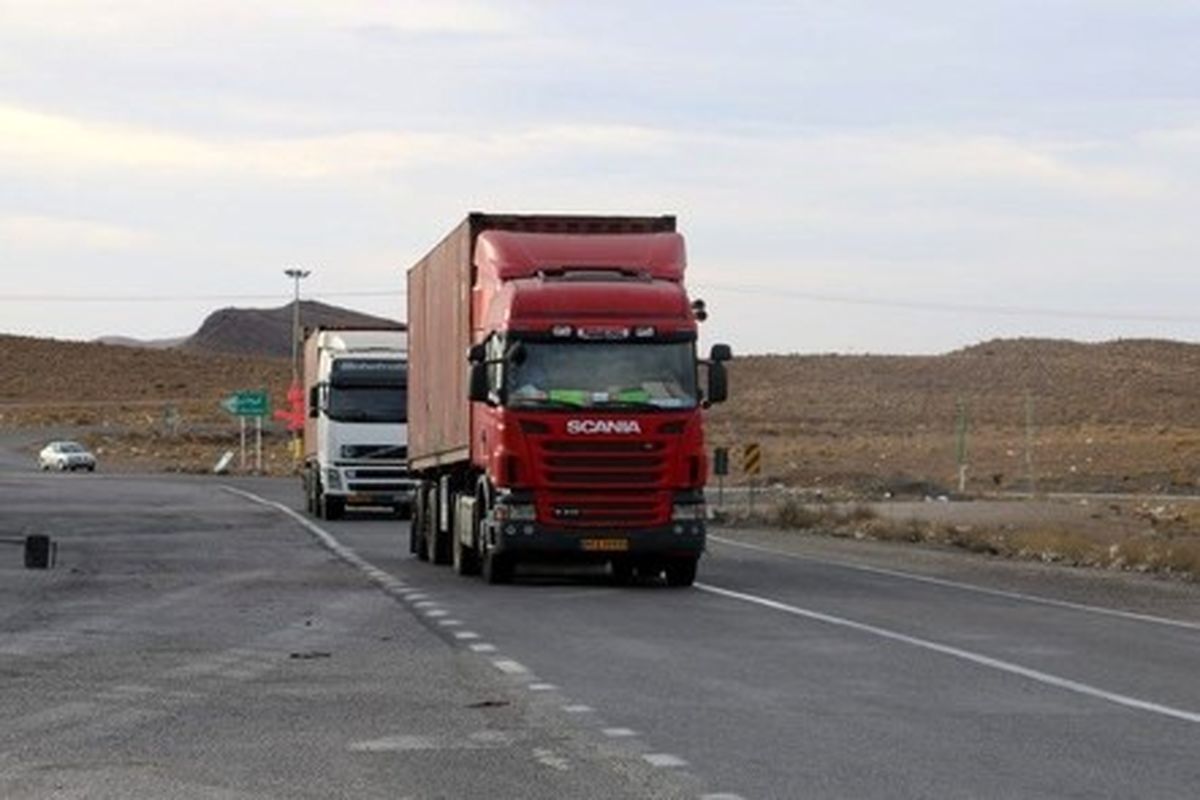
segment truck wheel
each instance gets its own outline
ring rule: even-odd
[[[674,587],[687,587],[693,585],[697,574],[698,558],[688,557],[675,559],[668,562],[665,568],[667,586]]]
[[[434,527],[426,532],[424,539],[426,560],[437,565],[445,565],[450,563],[452,557],[447,536],[443,534]]]
[[[410,523],[410,551],[421,561],[428,560],[425,542],[425,533],[429,526],[428,524],[429,510],[427,502],[427,494],[424,489],[419,489],[414,502],[414,510],[412,519]]]
[[[515,564],[511,556],[497,553],[489,548],[485,552],[482,558],[482,575],[486,583],[495,585],[511,583],[513,579],[514,568]]]
[[[343,517],[345,509],[345,503],[343,499],[339,497],[331,497],[327,494],[321,494],[321,517],[326,520],[336,520]]]
[[[454,570],[457,574],[465,576],[478,574],[480,570],[478,555],[474,548],[467,547],[461,541],[457,535],[453,536],[452,561]]]
[[[450,564],[452,556],[449,537],[440,532],[441,523],[435,489],[429,494],[426,508],[428,512],[426,524],[423,534],[426,558],[431,563],[438,565]]]

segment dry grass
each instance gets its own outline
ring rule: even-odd
[[[882,518],[873,508],[860,504],[813,503],[789,497],[754,515],[744,514],[728,522],[741,525],[764,524],[783,529],[838,537],[949,546],[980,554],[1081,567],[1126,570],[1176,576],[1194,580],[1200,577],[1200,509],[1177,509],[1161,506],[1142,512],[1147,526],[1138,532],[1119,527],[1103,530],[1041,525],[945,525],[917,519],[895,520]]]
[[[96,455],[101,469],[190,473],[209,473],[224,452],[234,451],[233,471],[238,471],[239,439],[236,429],[231,428],[227,431],[185,432],[173,436],[158,431],[86,434],[80,438]],[[267,432],[263,439],[263,475],[286,475],[294,472],[288,435]],[[254,439],[251,431],[247,437],[247,469],[252,468],[254,459]]]

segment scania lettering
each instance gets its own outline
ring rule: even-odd
[[[608,564],[617,580],[664,577],[670,586],[691,585],[705,547],[706,519],[703,490],[708,471],[703,438],[703,409],[726,398],[728,346],[714,345],[707,360],[697,357],[699,324],[705,316],[703,302],[689,299],[684,287],[685,247],[674,218],[471,214],[409,270],[407,290],[410,343],[410,467],[419,480],[409,547],[421,559],[454,565],[461,574],[481,572],[490,583],[510,581],[519,565],[539,560]]]
[[[567,425],[567,432],[571,434],[593,434],[606,433],[629,434],[641,434],[641,427],[636,420],[597,420],[568,420]]]

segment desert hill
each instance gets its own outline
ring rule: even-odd
[[[232,390],[267,388],[276,397],[282,397],[291,376],[289,359],[240,356],[0,335],[0,415],[0,426],[23,419],[35,422],[66,422],[97,423],[135,409],[168,405],[185,408],[195,415],[219,418],[218,401]]]
[[[180,344],[181,349],[204,352],[279,357],[290,357],[293,316],[293,307],[290,303],[282,307],[270,309],[247,309],[229,308],[221,309],[209,315],[198,330]],[[390,328],[404,327],[399,322],[313,301],[300,301],[300,315],[302,327],[348,327],[352,326]]]
[[[1200,478],[1200,345],[1166,341],[1130,340],[1088,344],[1052,340],[1022,339],[989,342],[938,356],[809,355],[737,357],[731,364],[731,401],[710,411],[709,444],[733,450],[733,482],[742,482],[737,449],[752,441],[763,446],[763,481],[864,491],[949,491],[957,486],[959,449],[965,451],[968,491],[1051,489],[1177,492],[1196,492]],[[290,377],[286,331],[291,329],[287,307],[282,344],[269,344],[286,357],[219,355],[197,348],[161,350],[0,335],[0,427],[45,424],[145,424],[163,418],[166,408],[176,409],[186,423],[229,422],[217,401],[236,389],[266,388],[279,408]],[[265,312],[215,320],[208,331],[216,341],[273,313]]]
[[[1130,340],[1091,344],[1051,340],[1021,339],[990,342],[939,356],[754,356],[735,359],[730,368],[733,401],[713,410],[710,438],[714,443],[736,448],[755,440],[764,447],[765,478],[806,485],[903,486],[926,484],[935,489],[953,488],[958,474],[956,426],[964,425],[969,488],[1061,488],[1176,491],[1194,490],[1200,477],[1200,345],[1166,341]]]

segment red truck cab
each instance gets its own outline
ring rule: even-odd
[[[708,471],[703,432],[702,408],[725,399],[727,346],[716,345],[707,363],[697,357],[698,320],[703,318],[702,304],[692,305],[684,286],[685,245],[668,216],[654,229],[635,232],[544,232],[536,229],[481,229],[473,239],[469,309],[472,342],[466,362],[470,425],[469,466],[453,467],[445,461],[427,471],[432,484],[424,502],[418,500],[413,549],[436,560],[449,557],[463,573],[481,569],[491,582],[508,581],[518,560],[607,561],[618,577],[664,573],[670,585],[691,585],[705,542],[706,512],[703,491]],[[444,530],[451,553],[440,552],[436,541]],[[706,363],[707,383],[701,387],[701,365]]]

